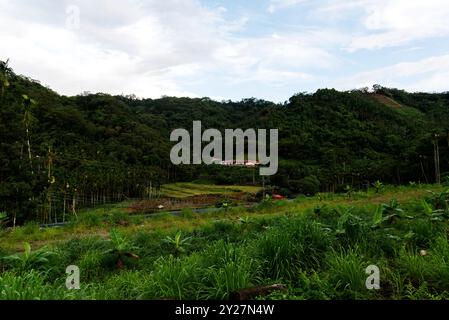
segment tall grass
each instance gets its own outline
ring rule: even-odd
[[[85,215],[81,213],[77,227],[41,230],[34,224],[2,232],[1,240],[6,239],[9,245],[0,251],[0,299],[228,299],[233,292],[246,288],[281,283],[287,286],[287,291],[275,292],[264,298],[275,299],[448,299],[449,267],[448,218],[437,207],[445,204],[429,200],[432,206],[424,212],[420,200],[389,202],[390,193],[397,189],[387,187],[379,193],[370,192],[358,198],[331,194],[313,198],[304,198],[294,202],[269,203],[259,208],[230,210],[191,216],[187,210],[183,217],[157,216],[136,227],[131,219],[119,210],[105,211],[93,210]],[[376,264],[381,269],[381,290],[375,292],[365,289],[366,266]],[[35,250],[34,242],[27,254],[19,252],[21,243],[27,238],[41,242],[58,236],[73,239],[59,242],[48,248]],[[68,265],[77,265],[81,272],[81,290],[65,290],[65,270]],[[70,233],[93,232],[96,225],[101,226],[97,236],[76,236]],[[106,234],[106,230],[115,225],[122,225],[115,236]],[[388,204],[370,203],[371,196]],[[422,191],[414,186],[412,195]],[[49,257],[44,256],[47,251],[56,253]],[[6,255],[14,258],[3,259]]]
[[[152,271],[148,286],[144,291],[143,298],[152,299],[198,299],[200,295],[199,287],[201,282],[201,278],[204,270],[201,267],[200,261],[201,259],[198,254],[194,254],[186,258],[180,259],[172,256],[159,258],[155,263],[154,271]]]
[[[350,248],[349,250],[333,251],[328,255],[327,260],[329,277],[329,281],[334,287],[337,293],[337,296],[341,298],[354,298],[363,297],[367,292],[365,281],[367,277],[365,270],[368,265],[361,256],[360,253]]]
[[[44,282],[44,277],[38,272],[33,270],[29,272],[20,274],[12,272],[7,272],[0,274],[0,300],[49,300],[56,299],[62,296],[62,288],[56,288]]]
[[[255,243],[255,251],[257,256],[262,262],[264,276],[266,276],[272,279],[289,280],[295,279],[301,270],[314,269],[318,269],[322,265],[325,254],[330,248],[332,241],[331,233],[320,224],[304,216],[294,218],[284,218],[277,224],[263,234],[259,240]]]
[[[228,243],[222,240],[213,244],[204,251],[202,263],[206,270],[205,277],[206,289],[201,298],[210,299],[227,299],[231,293],[240,289],[247,288],[254,284],[257,280],[258,274],[258,268],[256,262],[247,253],[247,248]]]

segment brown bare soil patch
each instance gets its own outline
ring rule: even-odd
[[[403,107],[403,106],[394,100],[386,96],[379,94],[372,94],[372,97],[379,102],[390,107],[395,109],[399,109]]]

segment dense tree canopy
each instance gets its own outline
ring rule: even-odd
[[[238,102],[166,97],[159,99],[141,99],[103,94],[86,94],[73,97],[61,96],[32,79],[16,75],[5,62],[0,62],[0,211],[6,212],[12,221],[22,222],[29,219],[52,221],[84,204],[118,201],[128,197],[147,197],[162,183],[174,181],[202,179],[217,183],[253,183],[254,173],[252,169],[211,166],[173,166],[169,159],[171,146],[170,133],[174,128],[191,128],[193,120],[201,120],[204,127],[222,130],[226,128],[279,128],[279,173],[265,182],[297,192],[306,190],[339,191],[349,184],[355,188],[363,188],[377,180],[388,183],[431,182],[438,181],[449,169],[449,94],[409,93],[399,90],[375,86],[374,91],[358,90],[347,92],[324,89],[312,94],[302,93],[295,95],[282,105],[255,99],[246,99]]]

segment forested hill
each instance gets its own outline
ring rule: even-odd
[[[359,189],[377,180],[387,183],[434,182],[437,178],[435,155],[438,155],[441,176],[449,170],[449,94],[408,93],[403,91],[376,86],[374,92],[363,90],[344,92],[326,89],[312,94],[296,94],[282,105],[256,99],[218,102],[206,98],[198,99],[165,97],[160,99],[140,99],[102,94],[88,94],[71,97],[62,96],[32,80],[16,74],[1,61],[0,154],[0,210],[20,221],[33,218],[48,220],[56,213],[53,207],[55,201],[67,205],[73,201],[80,203],[92,200],[115,201],[127,197],[142,197],[161,184],[169,181],[202,179],[218,183],[253,183],[253,171],[242,168],[225,168],[217,166],[196,166],[174,167],[168,159],[172,144],[169,140],[170,132],[176,128],[191,128],[193,120],[201,120],[205,128],[278,128],[280,136],[279,147],[280,167],[277,175],[266,182],[294,192],[312,193],[319,190],[341,190],[348,185]]]

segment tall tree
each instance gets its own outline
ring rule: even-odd
[[[25,126],[27,143],[29,161],[30,165],[31,173],[34,174],[32,163],[31,147],[30,138],[30,128],[35,119],[32,112],[33,107],[36,105],[36,101],[30,98],[26,95],[22,95],[22,100],[23,116],[22,120]]]

